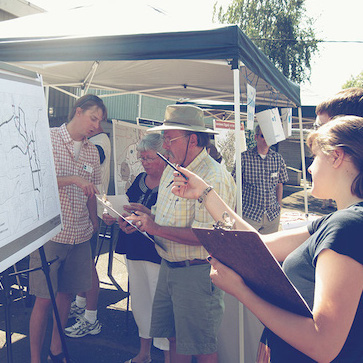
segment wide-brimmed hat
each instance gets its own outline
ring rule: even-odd
[[[211,129],[206,128],[204,121],[204,113],[202,109],[198,107],[191,105],[169,105],[166,109],[163,125],[158,126],[150,128],[148,131],[153,132],[157,131],[174,130],[182,130],[187,131],[207,133],[213,134],[217,134],[219,133]]]

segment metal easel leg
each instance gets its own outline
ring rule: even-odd
[[[45,275],[51,300],[52,302],[53,310],[57,325],[58,331],[60,336],[62,347],[63,352],[67,363],[70,363],[70,359],[68,351],[65,340],[65,336],[62,327],[56,303],[56,301],[49,274],[49,265],[46,259],[46,258],[43,246],[39,247],[39,251],[42,263],[42,269]]]
[[[11,318],[10,311],[11,301],[10,290],[10,286],[9,269],[8,269],[6,270],[5,270],[2,276],[2,283],[4,299],[5,320],[6,332],[6,341],[7,357],[7,361],[8,363],[12,363],[13,361],[12,347],[11,334],[11,321],[10,316]]]

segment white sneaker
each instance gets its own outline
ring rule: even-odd
[[[68,317],[68,319],[80,317],[82,315],[84,315],[85,309],[85,307],[82,308],[77,305],[75,299],[73,302],[72,300],[70,311]]]
[[[101,331],[101,325],[97,319],[94,324],[92,324],[82,315],[76,318],[76,323],[73,325],[67,328],[65,328],[65,335],[69,337],[76,338],[83,337],[89,334],[91,335],[95,335],[100,333]]]

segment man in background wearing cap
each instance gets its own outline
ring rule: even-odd
[[[193,355],[197,357],[198,362],[218,362],[216,338],[223,313],[223,293],[210,282],[210,267],[206,259],[208,253],[202,246],[192,231],[192,227],[213,228],[213,220],[203,205],[203,198],[213,187],[232,208],[234,208],[236,191],[234,180],[225,168],[208,155],[206,148],[209,143],[209,134],[217,133],[205,127],[203,111],[198,107],[187,105],[173,105],[167,107],[163,125],[149,129],[153,131],[164,131],[164,147],[169,153],[171,162],[187,168],[206,180],[210,186],[197,201],[180,198],[171,193],[174,169],[167,166],[161,178],[157,203],[152,211],[154,216],[139,212],[131,217],[138,227],[152,235],[165,247],[165,251],[156,245],[157,250],[162,259],[157,288],[154,300],[151,328],[151,337],[167,337],[170,341],[171,362],[190,362]]]

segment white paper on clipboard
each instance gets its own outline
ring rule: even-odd
[[[97,202],[102,204],[103,207],[107,209],[107,211],[112,217],[116,218],[120,217],[129,224],[131,225],[138,231],[151,241],[156,244],[165,251],[165,247],[159,242],[150,237],[147,233],[142,231],[135,225],[131,221],[127,219],[122,215],[125,211],[123,207],[124,205],[128,205],[129,203],[128,199],[126,195],[108,196],[102,196],[96,193]],[[117,205],[113,206],[113,201]]]
[[[103,196],[105,195],[96,194],[97,200],[97,202],[103,209],[106,208],[108,213],[114,218],[117,218],[122,214],[126,212],[123,207],[125,206],[123,205],[129,205],[129,201],[127,195],[123,194],[124,195],[111,195]],[[108,207],[110,206],[111,208]]]

